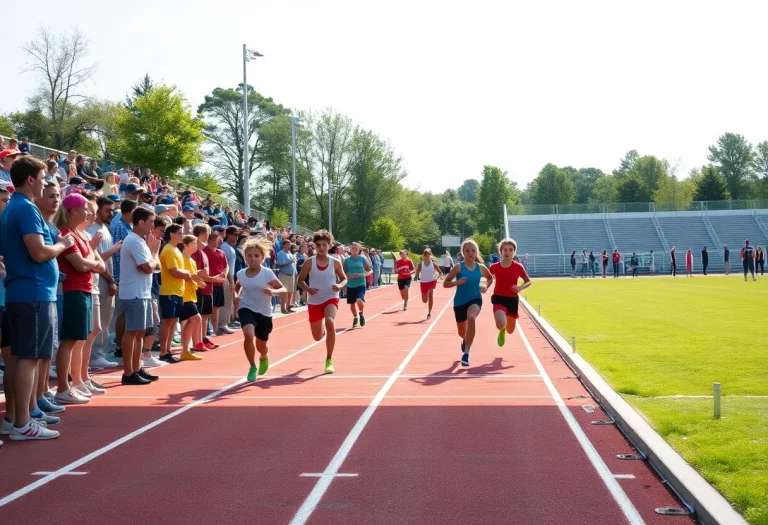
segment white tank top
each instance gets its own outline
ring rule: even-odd
[[[319,290],[315,295],[308,295],[308,304],[317,305],[321,305],[332,299],[339,297],[339,292],[333,290],[331,287],[337,283],[337,279],[335,271],[335,262],[338,260],[329,255],[328,266],[322,271],[317,264],[316,257],[314,256],[309,259],[310,264],[309,279],[309,286]]]
[[[435,263],[433,259],[427,267],[422,261],[421,270],[419,276],[419,281],[426,283],[432,282],[436,280]]]

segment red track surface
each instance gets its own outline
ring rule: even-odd
[[[313,344],[304,312],[278,319],[271,341],[271,370],[254,384],[237,383],[247,370],[239,334],[220,339],[223,348],[206,353],[202,362],[184,362],[157,369],[162,380],[143,387],[120,385],[118,372],[102,376],[109,392],[80,407],[68,407],[59,426],[62,437],[49,443],[9,442],[0,450],[0,515],[3,523],[76,523],[80,524],[195,523],[429,524],[544,523],[597,525],[629,522],[567,422],[530,353],[536,356],[566,406],[611,474],[635,476],[616,480],[627,497],[626,505],[642,516],[636,523],[692,523],[691,518],[663,517],[653,511],[660,506],[681,506],[643,462],[617,460],[615,455],[634,451],[614,426],[593,426],[590,421],[607,418],[598,406],[592,414],[582,407],[595,405],[584,389],[525,315],[519,325],[531,346],[529,353],[519,333],[509,337],[505,348],[496,347],[496,333],[488,304],[481,315],[470,368],[459,367],[460,350],[448,291],[438,288],[432,322],[425,321],[426,308],[416,296],[404,312],[392,286],[368,294],[366,328],[346,331],[337,338],[336,375],[322,376],[325,343]],[[338,331],[351,326],[351,315],[344,307],[337,319]],[[324,472],[343,476],[318,478]]]

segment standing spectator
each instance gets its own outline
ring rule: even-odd
[[[210,276],[209,260],[204,248],[212,234],[209,226],[205,224],[199,224],[193,227],[193,234],[197,239],[197,251],[192,254],[192,258],[195,263],[198,273],[202,280],[206,282],[206,286],[198,288],[197,293],[197,309],[201,316],[201,340],[208,351],[219,347],[210,341],[207,336],[207,329],[209,320],[213,312],[213,290],[212,283],[223,283],[223,279],[219,277]]]
[[[570,263],[572,270],[572,278],[576,278],[576,250],[573,250],[570,256]]]
[[[221,245],[221,249],[224,253],[226,258],[229,276],[224,286],[224,293],[225,299],[223,308],[220,312],[219,325],[217,328],[220,330],[226,326],[231,330],[236,327],[233,322],[233,316],[236,312],[234,306],[234,286],[229,284],[234,282],[236,272],[235,272],[237,245],[240,229],[235,226],[230,226],[226,228],[224,240]]]
[[[729,254],[730,252],[727,245],[723,244],[723,257],[725,269],[725,275],[729,275],[730,271]]]
[[[619,268],[621,260],[621,256],[617,249],[614,249],[612,256],[613,274],[614,278],[619,278],[620,273]]]
[[[111,235],[115,244],[122,244],[125,239],[129,236],[132,230],[132,216],[138,205],[135,200],[125,199],[120,203],[120,213],[113,218],[110,223]],[[120,306],[120,293],[115,300],[115,319],[116,349],[114,354],[117,358],[122,357],[122,342],[124,335],[125,317],[121,314],[122,310]],[[121,275],[121,262],[122,246],[121,249],[115,252],[113,256],[113,277],[119,291]]]
[[[686,253],[686,271],[687,277],[692,277],[693,267],[693,259],[692,250],[688,249]]]
[[[652,276],[655,272],[655,256],[653,250],[650,250],[649,272]]]
[[[601,257],[602,269],[602,277],[605,278],[607,277],[607,273],[608,261],[609,257],[607,253],[607,250],[603,250]]]
[[[132,230],[123,242],[120,251],[121,259],[119,293],[119,315],[123,315],[125,327],[122,342],[123,365],[124,371],[121,382],[125,385],[145,385],[159,378],[148,373],[140,366],[143,340],[148,329],[154,326],[152,298],[151,294],[153,273],[160,268],[158,257],[161,241],[152,234],[154,222],[154,212],[144,208],[136,208],[131,215]]]
[[[634,253],[633,251],[630,261],[631,274],[633,278],[639,277],[638,276],[639,261],[635,251]]]
[[[676,246],[673,246],[670,252],[670,263],[671,271],[674,278],[676,275]]]
[[[3,183],[7,186],[12,185],[10,170],[13,163],[18,158],[20,154],[18,150],[12,149],[11,148],[0,151],[0,183]]]
[[[748,272],[751,273],[753,281],[756,281],[755,269],[754,252],[754,248],[750,244],[749,240],[745,240],[745,246],[741,250],[741,258],[743,266],[744,276],[744,280],[747,281],[747,276]]]
[[[764,273],[765,253],[764,249],[759,245],[756,249],[756,271],[758,267],[759,269],[761,277]]]
[[[175,326],[183,316],[184,302],[184,293],[186,284],[191,281],[191,274],[185,267],[182,253],[177,246],[183,242],[182,225],[172,224],[165,229],[166,243],[160,254],[161,278],[159,293],[159,308],[161,315],[160,336],[160,355],[159,359],[168,363],[176,363],[180,360],[174,356],[171,350],[172,339]],[[189,360],[189,355],[181,355],[182,359]]]
[[[442,260],[442,272],[444,276],[448,274],[453,266],[453,259],[448,249],[447,248]]]
[[[593,250],[590,250],[589,257],[589,268],[591,275],[592,273],[592,278],[596,278],[597,269],[596,258]]]
[[[708,258],[709,256],[706,247],[706,245],[702,250],[701,254],[702,266],[703,275],[707,275],[708,262]]]
[[[223,226],[216,226],[210,234],[207,245],[203,248],[208,259],[210,275],[217,279],[212,284],[213,306],[211,318],[211,325],[213,329],[218,335],[231,334],[235,332],[225,325],[219,329],[219,319],[220,309],[225,306],[225,299],[224,286],[228,281],[234,290],[234,286],[228,268],[226,256],[223,251],[219,248],[222,240],[222,234],[225,230]]]
[[[52,239],[48,228],[33,200],[42,198],[45,184],[45,165],[34,157],[26,156],[13,163],[10,174],[15,191],[0,219],[0,253],[4,258],[7,275],[5,280],[7,329],[3,331],[3,346],[11,346],[11,359],[6,362],[6,376],[10,377],[11,391],[6,393],[6,419],[15,421],[9,433],[12,440],[32,440],[57,438],[60,433],[47,428],[30,418],[29,404],[36,388],[35,375],[41,359],[50,359],[53,351],[54,328],[58,321],[56,309],[56,291],[59,273],[55,258],[74,244],[72,235]]]
[[[295,256],[291,252],[291,243],[285,239],[283,242],[283,248],[277,255],[276,267],[279,269],[278,279],[282,284],[286,291],[280,294],[281,311],[283,314],[292,313],[293,297],[295,295],[297,270]]]

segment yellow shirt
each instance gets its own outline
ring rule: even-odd
[[[160,255],[161,271],[161,278],[160,295],[173,295],[183,297],[185,290],[185,280],[176,277],[171,274],[170,269],[184,269],[183,256],[176,246],[169,243],[163,249]]]
[[[197,291],[198,285],[191,281],[186,281],[185,286],[183,300],[185,302],[197,302],[196,289]],[[183,257],[184,269],[189,271],[191,275],[196,275],[197,271],[196,264],[192,258],[188,257]]]

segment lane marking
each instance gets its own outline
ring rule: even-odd
[[[613,477],[616,479],[636,479],[634,474],[613,474]]]
[[[32,483],[27,485],[0,499],[0,508],[64,475],[74,471],[79,467],[103,455],[112,450],[195,407],[214,399],[240,385],[246,383],[246,379],[242,377],[239,380],[188,404],[166,415],[147,424],[132,432],[80,458]],[[273,367],[285,362],[294,357],[324,342],[325,338],[315,341],[301,349],[297,350],[272,364]],[[394,304],[368,318],[369,321],[401,305],[403,300],[399,300]],[[337,337],[352,330],[351,328],[346,328],[337,333]]]
[[[447,374],[443,375],[421,374],[401,374],[399,378],[425,378],[448,379],[477,378],[540,378],[540,374]],[[389,375],[370,375],[366,374],[362,375],[312,375],[300,374],[298,375],[268,375],[260,376],[262,380],[270,379],[275,380],[284,379],[288,380],[293,379],[321,379],[325,380],[342,379],[368,379],[389,378]],[[208,376],[201,375],[197,376],[160,376],[164,379],[233,379],[243,377],[234,375]],[[117,375],[99,376],[103,378],[122,378],[122,373]]]
[[[62,473],[58,475],[61,476],[66,475],[77,476],[89,474],[87,472],[79,471],[70,471],[72,472]],[[55,474],[55,472],[43,471],[39,471],[41,472],[36,472],[32,473],[32,475],[39,476],[46,476]]]
[[[635,525],[644,525],[644,521],[624,491],[614,477],[603,460],[578,423],[575,417],[564,402],[562,397],[555,387],[553,383],[524,333],[523,327],[516,331],[519,335],[549,391],[551,396],[572,432],[611,494],[630,524]]]
[[[357,477],[359,473],[338,473],[333,475],[322,473],[302,473],[299,477],[316,477],[320,478],[331,477],[331,478],[338,477]]]
[[[323,472],[323,476],[319,478],[312,490],[296,513],[290,525],[304,525],[320,502],[353,447],[384,398],[425,341],[453,301],[449,298],[445,305],[400,364],[393,372],[362,414]]]

